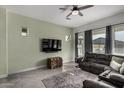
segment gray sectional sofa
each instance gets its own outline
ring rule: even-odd
[[[111,65],[112,60],[114,60],[113,62],[115,61],[119,63],[120,64],[124,63],[124,57],[113,55],[98,54],[92,53],[86,53],[84,58],[81,59],[81,58],[78,60],[79,66],[82,70],[85,70],[92,73],[97,74],[99,79],[98,81],[90,80],[85,80],[83,83],[83,87],[88,88],[109,88],[113,87],[116,88],[114,87],[120,88],[124,87],[124,75],[123,75],[124,73],[120,73],[120,69],[119,72],[116,68],[118,67],[114,66],[116,67],[111,67],[114,65]]]
[[[111,55],[98,54],[92,53],[86,53],[84,58],[78,60],[79,66],[80,68],[87,71],[98,75],[102,73],[102,71],[103,73],[105,69],[110,69],[109,64],[110,66],[111,56]]]
[[[90,80],[85,80],[83,83],[83,88],[115,88],[117,87],[109,83],[104,81],[100,81]]]
[[[124,75],[122,75],[117,72],[112,70],[110,71],[111,70],[107,70],[105,71],[98,76],[99,80],[97,81],[91,80],[87,80],[83,81],[83,87],[86,88],[124,88]]]

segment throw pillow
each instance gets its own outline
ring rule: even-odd
[[[124,62],[124,58],[113,56],[112,59],[113,60],[116,62],[119,62],[117,63],[122,64]]]
[[[114,70],[119,71],[121,66],[122,65],[117,62],[113,60],[112,60],[110,64],[110,68],[111,66]]]
[[[120,69],[120,73],[124,75],[124,63],[123,61],[121,68]]]

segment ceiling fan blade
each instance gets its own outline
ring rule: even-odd
[[[70,7],[72,6],[70,5],[65,5],[66,10]]]
[[[67,9],[65,8],[58,8],[61,10],[65,11]]]
[[[65,17],[67,18],[73,13],[71,12]]]
[[[87,6],[80,7],[77,9],[82,10],[93,7],[95,5],[85,5]]]
[[[79,10],[79,16],[83,16],[83,15]]]
[[[65,7],[63,8],[58,8],[61,10],[65,11],[71,6],[69,5],[65,5]]]

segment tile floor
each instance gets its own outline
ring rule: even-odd
[[[52,69],[43,68],[31,71],[29,71],[21,73],[10,75],[9,76],[9,77],[4,79],[0,79],[0,88],[45,88],[45,87],[41,80],[48,77],[58,74],[62,72],[71,70],[76,69],[78,68],[75,67],[77,64],[73,62],[68,62],[70,63],[65,63],[62,68],[53,69],[51,70]]]

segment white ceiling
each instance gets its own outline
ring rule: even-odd
[[[69,12],[70,11],[63,12],[59,10],[59,8],[64,7],[66,6],[60,5],[10,5],[8,6],[0,6],[0,7],[4,7],[5,8],[9,11],[22,15],[27,16],[38,19],[52,23],[65,26],[68,27],[72,27],[72,28],[80,26],[97,20],[105,18],[111,16],[118,14],[122,12],[124,12],[124,5],[95,5],[94,7],[81,11],[82,12],[84,16],[83,17],[77,16],[71,16],[71,19],[73,20],[66,20],[66,16]],[[69,8],[71,8],[70,6]]]

